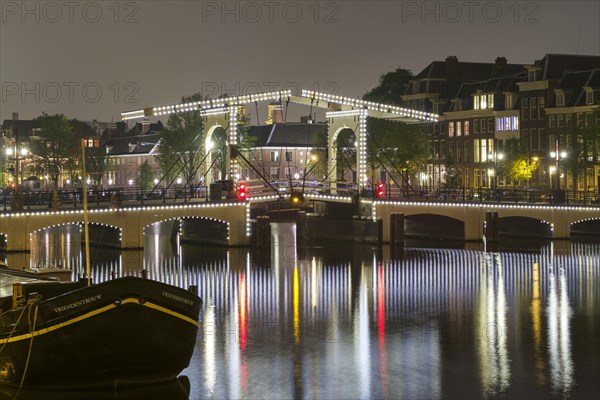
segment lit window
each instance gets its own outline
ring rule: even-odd
[[[448,127],[448,131],[449,137],[454,137],[454,122],[449,122]]]
[[[465,136],[469,135],[470,131],[469,133],[469,121],[464,121],[464,134]]]
[[[462,122],[460,121],[459,120],[456,124],[456,136],[462,136]]]
[[[270,156],[270,161],[273,162],[278,162],[279,160],[279,152],[277,151],[271,151]]]
[[[474,95],[474,100],[473,105],[475,110],[479,109],[480,107],[480,103],[479,105],[480,100],[480,96],[478,95]]]

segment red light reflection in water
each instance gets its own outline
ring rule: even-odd
[[[378,270],[377,289],[377,316],[378,334],[380,369],[380,381],[382,390],[385,396],[387,396],[386,384],[387,376],[385,350],[385,284],[383,267],[380,263]]]
[[[247,386],[247,369],[245,352],[247,344],[248,325],[247,314],[247,291],[244,272],[241,272],[239,282],[239,324],[240,346],[241,352],[240,381],[243,392],[246,392]]]

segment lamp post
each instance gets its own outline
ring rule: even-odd
[[[555,150],[550,152],[550,156],[554,159],[554,167],[550,167],[550,174],[552,174],[553,170],[555,175],[554,180],[554,197],[555,202],[560,203],[564,203],[564,197],[563,193],[560,188],[560,162],[564,160],[567,156],[567,152],[563,150],[564,151],[559,151],[559,143],[556,139]]]
[[[490,183],[494,182],[490,186],[494,189],[498,187],[498,172],[497,161],[499,160],[503,160],[504,156],[504,154],[503,153],[499,153],[493,152],[495,153],[489,153],[487,158],[493,161],[493,170],[488,169],[488,173],[492,178],[490,179]]]

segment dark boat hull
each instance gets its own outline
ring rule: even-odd
[[[4,327],[0,326],[0,347],[5,346],[0,355],[0,382],[19,385],[24,374],[24,386],[47,387],[80,387],[165,381],[176,378],[189,363],[196,341],[201,300],[190,292],[154,281],[137,278],[122,278],[70,292],[47,300],[28,305],[25,309],[12,311],[0,321],[5,323]],[[21,319],[14,332],[8,337],[13,328],[5,322],[16,321],[21,314]]]

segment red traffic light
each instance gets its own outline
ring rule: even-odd
[[[237,196],[238,200],[246,200],[247,198],[247,185],[244,183],[238,183],[237,190]]]
[[[376,197],[381,198],[385,196],[385,183],[381,182],[380,182],[377,184]]]

